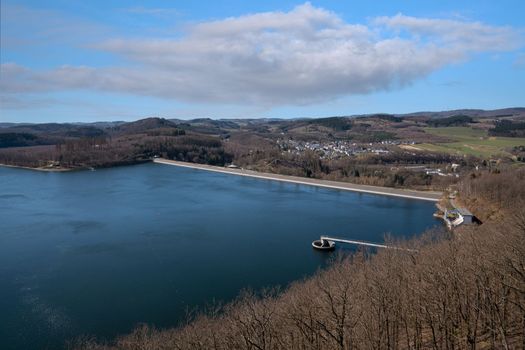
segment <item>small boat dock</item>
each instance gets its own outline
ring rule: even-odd
[[[463,224],[471,224],[476,223],[480,224],[481,222],[467,209],[458,205],[455,200],[455,196],[453,197],[449,197],[447,201],[443,205],[439,203],[436,203],[436,207],[438,208],[438,212],[434,213],[434,217],[438,218],[443,220],[449,230],[451,230]]]
[[[400,247],[393,246],[382,244],[364,241],[347,239],[335,237],[325,236],[320,236],[320,240],[318,241],[336,242],[350,244],[355,245],[372,247],[377,248],[391,249],[408,251],[411,252],[417,252],[417,250]],[[314,248],[316,248],[315,245]]]

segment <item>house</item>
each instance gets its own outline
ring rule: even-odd
[[[474,219],[474,216],[468,209],[461,207],[457,208],[456,209],[456,210],[459,216],[460,216],[463,218],[462,223],[468,224],[472,224],[474,222],[473,217]]]
[[[482,223],[475,218],[475,217],[468,209],[460,207],[456,207],[450,210],[445,209],[442,218],[445,222],[448,228],[451,229],[459,226],[465,224]]]

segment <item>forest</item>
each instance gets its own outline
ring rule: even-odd
[[[471,117],[464,115],[455,115],[448,117],[444,118],[436,119],[429,121],[429,125],[435,127],[441,127],[460,126],[464,126],[475,121]]]
[[[495,123],[495,127],[490,130],[490,135],[494,136],[515,137],[525,137],[525,122],[514,122],[507,120],[502,120]]]
[[[221,165],[231,162],[231,157],[225,153],[220,139],[211,135],[200,134],[193,132],[187,132],[176,124],[165,119],[157,118],[149,118],[130,123],[122,123],[101,129],[90,126],[83,126],[63,124],[46,124],[15,127],[6,130],[10,132],[0,132],[0,164],[49,169],[80,169],[135,164],[151,160],[155,156],[162,156],[183,161]]]

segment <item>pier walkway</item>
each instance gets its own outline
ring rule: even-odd
[[[373,247],[378,248],[401,250],[412,252],[417,252],[417,250],[400,247],[392,246],[381,244],[363,241],[346,239],[334,237],[325,236],[321,236],[320,239],[330,241],[350,244],[357,245]]]

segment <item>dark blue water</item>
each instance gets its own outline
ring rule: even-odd
[[[65,340],[87,333],[105,340],[131,330],[141,322],[163,327],[173,326],[183,319],[187,310],[217,301],[229,301],[242,289],[282,285],[312,274],[328,262],[330,254],[313,251],[310,243],[324,233],[372,241],[381,241],[386,231],[396,235],[412,236],[436,224],[431,215],[435,206],[429,202],[355,193],[220,174],[156,164],[69,173],[46,173],[0,167],[0,349],[55,348],[63,345]]]

